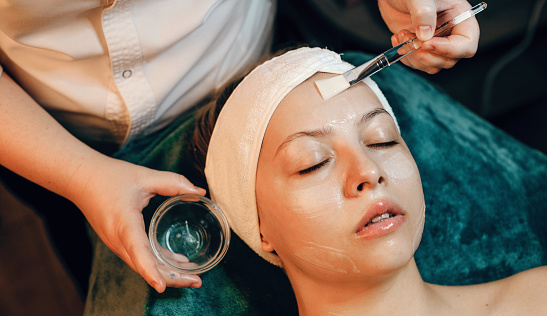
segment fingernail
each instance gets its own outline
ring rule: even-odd
[[[157,280],[155,281],[153,286],[155,290],[159,293],[162,293],[163,291],[163,285],[161,281],[157,281]]]
[[[422,41],[418,39],[417,39],[413,41],[412,40],[412,44],[414,48],[415,49],[419,49],[422,45],[423,41]]]
[[[199,192],[199,193],[204,195],[206,194],[206,190],[202,188],[198,187],[195,187],[197,192]]]
[[[419,26],[417,32],[417,36],[420,40],[424,41],[428,40],[433,36],[433,32],[431,27],[429,26]]]

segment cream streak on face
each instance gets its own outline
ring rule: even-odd
[[[344,97],[337,99],[333,99],[331,103],[318,106],[313,110],[313,118],[324,121],[328,121],[329,124],[341,124],[346,122],[357,117],[358,109]]]
[[[317,218],[323,216],[325,220],[328,220],[333,213],[336,213],[336,209],[340,208],[343,201],[343,197],[339,189],[336,179],[324,179],[324,180],[317,182],[314,186],[301,189],[300,190],[296,189],[291,192],[288,197],[292,206],[291,211],[297,214],[310,218]]]
[[[361,272],[357,268],[353,260],[342,250],[316,244],[312,242],[308,242],[307,245],[298,249],[295,255],[299,259],[308,263],[319,269],[324,269],[342,273],[346,273],[350,272],[357,273]]]
[[[413,176],[415,171],[415,165],[406,155],[401,152],[398,152],[393,155],[384,159],[381,163],[386,174],[391,178],[397,180],[402,180],[407,179]]]

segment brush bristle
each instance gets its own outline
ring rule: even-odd
[[[334,77],[315,81],[315,84],[324,100],[327,100],[345,90],[350,87],[350,85],[343,75],[339,75]]]

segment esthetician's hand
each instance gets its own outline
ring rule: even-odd
[[[155,194],[170,196],[186,193],[205,194],[205,190],[195,187],[183,176],[169,172],[158,171],[111,158],[106,158],[94,166],[93,162],[86,164],[80,172],[84,173],[87,180],[72,199],[85,215],[88,221],[105,244],[159,292],[163,292],[166,287],[192,287],[197,288],[201,286],[201,279],[196,275],[186,275],[171,270],[156,260],[150,248],[141,211]],[[75,174],[77,178],[82,179],[82,174]]]
[[[480,32],[477,20],[473,17],[453,27],[449,36],[432,38],[437,22],[437,18],[441,19],[445,16],[452,18],[472,7],[467,1],[462,0],[378,0],[379,8],[383,18],[389,28],[394,34],[392,38],[392,45],[395,46],[411,38],[415,35],[423,42],[420,48],[400,61],[408,66],[432,74],[436,73],[443,69],[451,68],[462,58],[468,58],[473,57],[477,50]]]
[[[157,171],[106,156],[94,150],[73,136],[39,105],[16,83],[5,73],[0,76],[0,164],[26,178],[68,199],[77,205],[104,243],[159,292],[163,292],[166,286],[175,287],[201,287],[201,279],[196,275],[181,275],[158,263],[151,252],[141,212],[155,194],[170,196],[186,193],[205,194],[205,190],[195,187],[184,177],[174,173]]]

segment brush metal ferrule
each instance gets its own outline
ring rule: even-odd
[[[352,70],[352,73],[356,75],[353,80],[349,80],[346,76],[346,78],[351,86],[357,83],[379,71],[386,67],[390,66],[390,63],[386,56],[382,54],[369,62],[362,65]],[[354,73],[359,72],[356,74]]]

